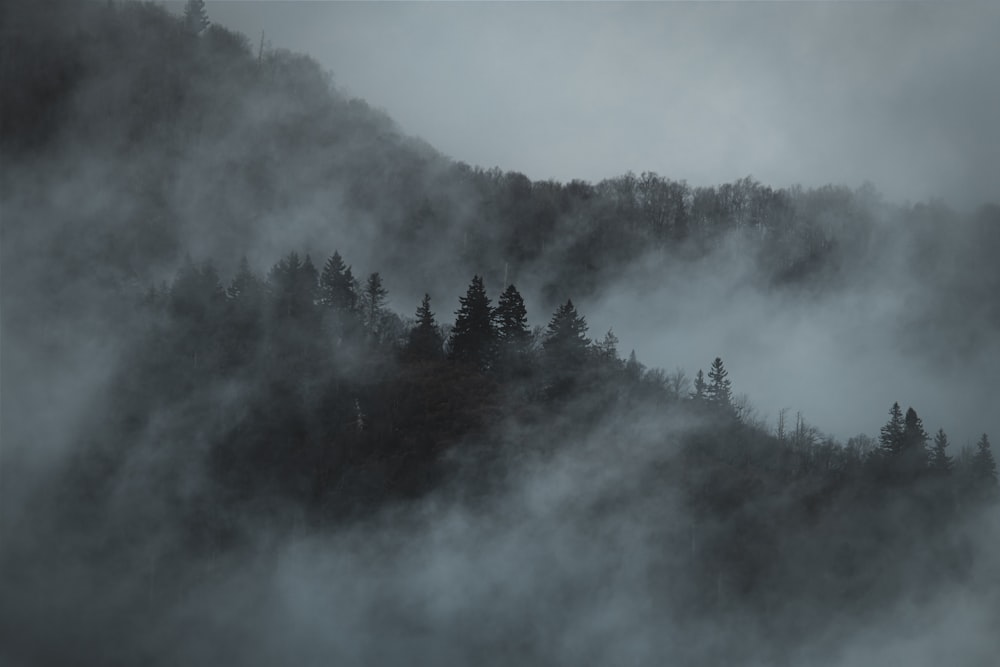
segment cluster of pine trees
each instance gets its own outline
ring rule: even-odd
[[[735,397],[722,358],[715,358],[706,374],[700,369],[690,384],[682,370],[671,374],[642,366],[633,353],[622,359],[612,330],[601,340],[590,340],[586,320],[569,299],[555,310],[545,327],[532,330],[523,298],[514,285],[508,285],[493,302],[480,275],[474,276],[451,323],[441,325],[426,293],[412,318],[403,318],[387,307],[388,291],[378,271],[361,281],[337,251],[318,270],[309,257],[292,252],[274,264],[265,277],[255,273],[245,259],[226,287],[211,263],[186,262],[171,284],[148,290],[139,308],[137,341],[122,380],[125,423],[135,424],[164,406],[230,380],[239,381],[252,408],[236,427],[215,435],[210,447],[219,477],[250,496],[259,488],[276,488],[305,503],[327,503],[334,487],[342,490],[356,460],[382,468],[379,496],[423,494],[439,483],[441,454],[464,440],[485,438],[508,417],[530,414],[543,421],[583,400],[596,408],[579,420],[584,424],[639,404],[680,411],[699,419],[691,451],[786,479],[812,475],[832,482],[834,490],[857,484],[916,487],[947,484],[946,502],[990,497],[997,483],[988,436],[953,460],[943,429],[931,442],[913,408],[904,415],[896,404],[877,444],[863,435],[842,445],[799,420],[789,433],[781,415],[776,432],[756,419],[745,397]],[[350,492],[337,502],[353,503]],[[112,441],[128,441],[121,433]]]

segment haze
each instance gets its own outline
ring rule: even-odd
[[[726,182],[750,174],[771,186],[875,183],[889,199],[919,201],[942,196],[955,205],[976,205],[995,198],[1000,157],[1000,87],[991,84],[1000,68],[1000,6],[996,3],[833,2],[771,3],[540,3],[248,2],[219,0],[209,3],[213,19],[258,40],[262,29],[271,45],[309,53],[334,73],[336,84],[388,111],[408,133],[421,137],[456,160],[520,171],[533,179],[598,180],[626,172],[651,170],[698,186]]]

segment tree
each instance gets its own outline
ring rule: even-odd
[[[933,473],[940,476],[946,476],[951,474],[953,467],[953,462],[952,457],[948,455],[946,450],[949,445],[948,439],[943,429],[939,429],[934,438],[933,447],[930,458],[930,468]]]
[[[185,26],[195,34],[199,34],[208,28],[211,23],[208,18],[204,0],[187,0],[184,9],[184,14],[183,21]]]
[[[973,483],[979,493],[989,495],[994,493],[998,484],[997,467],[991,451],[991,446],[987,434],[984,433],[976,444],[976,450],[972,457],[972,471]]]
[[[430,296],[425,294],[421,303],[416,312],[417,324],[410,332],[407,349],[408,354],[414,359],[433,360],[439,358],[442,354],[443,339],[437,326],[434,315],[430,308]]]
[[[691,398],[695,401],[699,403],[703,402],[706,398],[707,390],[707,383],[706,383],[703,370],[699,369],[695,377],[694,384],[694,390],[691,395]]]
[[[341,313],[355,310],[358,303],[358,296],[355,285],[355,280],[350,266],[346,266],[338,252],[336,250],[325,264],[320,279],[320,302],[325,306]]]
[[[631,382],[636,383],[641,379],[643,372],[643,366],[637,359],[636,352],[632,349],[625,365],[625,375]]]
[[[294,250],[273,266],[268,276],[268,282],[274,303],[275,313],[278,318],[304,321],[311,320],[315,312],[315,304],[317,288],[317,272],[308,255],[303,262]]]
[[[511,283],[499,297],[495,313],[495,319],[497,326],[497,336],[503,343],[518,347],[526,347],[531,336],[527,321],[527,314],[523,299],[515,286]]]
[[[377,338],[381,332],[385,310],[385,304],[388,291],[383,285],[381,277],[377,271],[369,276],[361,296],[362,306],[362,319],[365,330],[372,339]]]
[[[618,354],[618,347],[619,339],[610,328],[602,341],[597,343],[595,339],[595,347],[601,360],[609,363],[619,368],[621,361]]]
[[[500,296],[494,314],[494,319],[497,328],[498,348],[498,363],[510,375],[523,375],[530,371],[529,353],[532,337],[527,321],[526,309],[522,297],[512,283]]]
[[[903,442],[904,424],[902,412],[898,402],[894,402],[890,410],[890,420],[880,429],[880,446],[883,453],[888,456],[893,456],[898,454],[903,448]]]
[[[909,407],[904,418],[900,467],[907,479],[912,479],[922,473],[927,468],[927,456],[926,445],[928,438],[921,420],[913,408]]]
[[[246,256],[242,256],[237,271],[226,290],[226,295],[231,301],[238,302],[256,302],[261,296],[263,292],[263,286],[260,279],[251,269]]]
[[[481,277],[474,276],[465,296],[459,298],[460,305],[449,341],[450,354],[451,358],[469,363],[483,370],[488,370],[493,364],[496,352],[497,332],[493,324],[494,312]]]
[[[716,357],[712,365],[708,374],[709,383],[706,390],[706,397],[708,404],[723,410],[732,410],[732,397],[731,382],[728,378],[728,374],[720,357]]]
[[[578,314],[571,300],[567,300],[565,304],[559,307],[553,316],[548,326],[542,345],[546,355],[556,366],[560,366],[565,369],[575,369],[582,365],[586,358],[589,345],[589,340],[586,335],[588,328],[585,318]]]

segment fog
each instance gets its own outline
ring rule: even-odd
[[[886,419],[887,408],[895,401],[916,407],[929,429],[945,428],[959,444],[970,444],[983,432],[995,432],[1000,426],[996,405],[1000,398],[995,378],[1000,377],[1000,338],[988,334],[971,352],[963,354],[956,349],[958,336],[947,321],[915,322],[914,312],[924,300],[925,285],[916,281],[904,264],[890,261],[892,250],[882,252],[879,265],[862,268],[846,287],[833,293],[790,293],[761,288],[755,265],[729,247],[697,266],[677,265],[665,271],[661,265],[640,264],[607,287],[596,300],[583,302],[595,335],[613,327],[623,351],[634,349],[645,363],[671,370],[679,366],[691,380],[699,367],[706,371],[713,357],[722,355],[738,393],[746,393],[761,418],[775,425],[780,411],[799,412],[809,422],[843,441],[859,433],[875,434]],[[996,332],[993,324],[969,321],[959,327]],[[949,429],[948,424],[963,424],[964,431]]]
[[[693,376],[719,356],[769,432],[784,409],[840,440],[880,431],[893,401],[916,407],[928,431],[947,430],[956,451],[985,433],[999,434],[1000,339],[996,314],[968,284],[997,285],[996,273],[914,260],[920,231],[900,223],[917,212],[896,200],[942,197],[963,213],[995,197],[997,91],[985,85],[998,51],[986,42],[1000,16],[992,6],[850,5],[236,3],[209,3],[212,21],[268,38],[269,48],[212,68],[178,64],[184,95],[144,98],[133,91],[157,88],[170,52],[159,41],[122,59],[115,44],[79,38],[73,11],[39,37],[39,53],[59,55],[63,41],[85,43],[89,66],[61,102],[56,131],[38,146],[4,136],[0,400],[0,662],[7,664],[483,664],[871,665],[991,665],[1000,651],[999,514],[996,504],[966,504],[942,527],[899,525],[895,542],[879,532],[912,499],[874,495],[870,525],[851,498],[800,503],[826,492],[821,482],[713,459],[712,417],[675,402],[629,401],[608,390],[535,405],[535,398],[440,447],[433,484],[395,497],[380,461],[359,457],[317,493],[316,507],[268,489],[227,488],[214,455],[247,420],[269,362],[264,349],[238,373],[203,376],[184,392],[155,386],[155,361],[176,359],[141,304],[152,287],[168,291],[186,259],[214,262],[226,287],[243,256],[260,276],[293,250],[321,267],[336,248],[360,279],[381,271],[393,311],[408,319],[426,291],[441,324],[450,326],[472,273],[483,275],[494,303],[506,277],[523,290],[531,326],[545,326],[555,307],[572,297],[597,340],[613,328],[622,359],[633,349],[643,364]],[[533,178],[598,180],[647,168],[698,184],[718,184],[750,174],[771,185],[873,182],[892,202],[870,201],[874,238],[814,282],[776,284],[744,233],[724,234],[704,253],[650,247],[619,263],[608,249],[589,286],[569,254],[598,210],[560,212],[538,254],[519,261],[502,245],[505,201],[438,151],[464,162],[519,170]],[[357,413],[379,409],[371,387],[408,371],[393,354],[324,340],[317,347]],[[939,252],[947,261],[971,256],[972,227],[942,204]],[[309,52],[333,72],[334,92],[327,98],[323,75],[275,48]],[[9,26],[40,19],[26,8],[3,10]],[[427,232],[412,211],[426,200],[435,212]],[[835,568],[873,554],[853,580]],[[80,21],[80,34],[105,36],[97,19]],[[740,580],[746,562],[763,572],[752,586]],[[5,79],[36,84],[36,75],[3,70]],[[337,430],[328,450],[358,444]],[[260,467],[282,469],[282,449]]]
[[[701,186],[730,181],[750,173],[773,186],[876,183],[890,199],[920,201],[934,196],[974,206],[995,198],[1000,145],[994,119],[1000,114],[1000,91],[986,83],[1000,66],[1000,50],[994,38],[1000,28],[1000,11],[994,3],[840,2],[763,3],[465,3],[259,2],[213,2],[211,15],[257,40],[262,32],[276,46],[309,52],[333,72],[339,84],[392,113],[406,131],[422,137],[455,159],[525,172],[531,179],[602,179],[626,172],[651,170]]]

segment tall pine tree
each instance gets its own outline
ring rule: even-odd
[[[497,345],[497,333],[494,327],[494,312],[481,277],[474,276],[465,296],[459,298],[460,307],[456,314],[456,320],[449,339],[449,353],[451,358],[471,364],[484,371],[491,368],[495,360]]]
[[[708,373],[708,383],[705,393],[708,404],[723,411],[732,411],[732,397],[731,382],[728,378],[728,373],[720,357],[716,357]]]
[[[420,360],[436,360],[442,356],[443,340],[430,307],[430,296],[425,294],[421,303],[416,312],[416,325],[410,330],[407,348],[407,352],[410,358]]]

